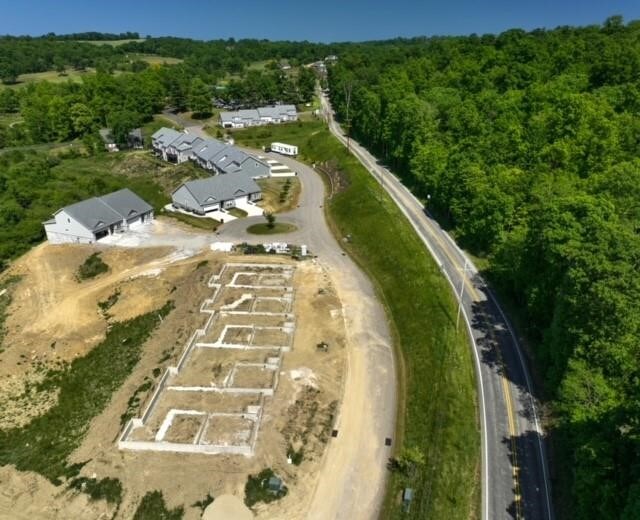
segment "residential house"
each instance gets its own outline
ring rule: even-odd
[[[261,199],[261,190],[254,180],[245,175],[219,175],[204,179],[191,180],[184,183],[172,193],[172,199],[174,207],[201,215],[220,210],[232,208],[245,203],[254,202]]]
[[[197,136],[190,134],[182,133],[174,140],[169,143],[166,149],[167,158],[170,162],[174,162],[180,164],[192,158],[195,150],[204,140]]]
[[[242,128],[270,124],[276,124],[291,121],[296,121],[298,117],[297,111],[294,105],[286,104],[288,105],[277,105],[260,107],[256,109],[249,109],[225,112],[220,112],[220,125],[224,128]]]
[[[160,157],[167,162],[169,159],[167,155],[168,147],[170,144],[183,134],[173,129],[164,127],[156,131],[152,136],[152,148],[155,155]]]
[[[202,167],[218,174],[226,174],[243,172],[251,178],[269,177],[270,173],[270,168],[268,164],[233,146],[214,139],[207,139],[199,143],[193,154],[193,160]]]
[[[45,231],[49,242],[53,244],[70,243],[93,243],[102,238],[113,233],[126,231],[130,228],[153,219],[153,208],[131,190],[126,188],[100,197],[94,197],[65,207],[57,211],[51,220],[44,222]]]

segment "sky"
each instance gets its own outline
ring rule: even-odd
[[[455,35],[497,33],[515,27],[524,29],[551,28],[561,25],[585,25],[602,23],[609,15],[620,14],[627,21],[640,18],[640,0],[343,0],[152,0],[0,0],[0,34],[37,35],[53,32],[60,34],[89,31],[112,32],[137,31],[143,36],[176,36],[200,39],[237,38],[262,38],[274,40],[305,40],[322,42],[385,39],[401,36]]]

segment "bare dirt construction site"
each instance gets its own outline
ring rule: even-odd
[[[80,445],[68,456],[68,464],[84,463],[79,476],[91,479],[118,478],[124,491],[119,506],[69,487],[64,481],[57,486],[36,472],[16,470],[12,464],[0,467],[0,518],[113,518],[131,518],[142,497],[149,491],[161,490],[168,507],[184,506],[184,519],[199,519],[203,510],[193,505],[208,496],[231,494],[242,498],[247,477],[269,467],[282,478],[290,492],[279,501],[253,506],[257,518],[303,518],[313,494],[342,394],[346,355],[345,330],[341,303],[325,270],[313,261],[297,262],[271,256],[234,256],[211,252],[188,256],[167,248],[100,248],[101,254],[110,271],[80,283],[75,277],[79,266],[96,248],[89,246],[52,246],[40,245],[16,262],[4,276],[20,276],[12,291],[0,361],[0,430],[19,431],[57,405],[58,393],[55,383],[46,379],[50,370],[63,370],[102,342],[114,325],[160,308],[170,299],[174,306],[142,346],[140,358],[104,409],[87,424]],[[286,460],[294,453],[297,465]]]

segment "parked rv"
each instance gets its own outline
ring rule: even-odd
[[[281,143],[274,142],[266,151],[270,151],[278,153],[289,156],[297,156],[298,152],[298,148],[297,146]]]

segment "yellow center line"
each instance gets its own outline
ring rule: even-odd
[[[520,489],[519,480],[519,469],[517,464],[516,423],[514,416],[513,405],[509,382],[505,376],[506,371],[503,359],[495,338],[495,334],[485,313],[481,312],[483,320],[487,326],[492,340],[496,345],[496,350],[501,368],[501,380],[508,420],[508,424],[511,446],[512,475],[514,483],[514,497],[516,509],[516,520],[522,518]],[[428,225],[426,229],[432,238],[440,245],[441,249],[453,265],[459,270],[461,270],[460,262],[451,255],[449,251],[450,245],[445,243]],[[480,294],[472,283],[463,273],[463,282],[474,302],[481,302]],[[393,188],[399,198],[405,198],[407,195],[390,183],[389,187]],[[413,213],[419,220],[420,216],[413,208],[411,204],[406,205],[407,210]],[[361,159],[366,161],[371,169],[370,161],[366,157]]]
[[[509,382],[505,376],[506,368],[500,351],[497,347],[497,343],[493,329],[484,310],[481,314],[494,344],[496,344],[496,350],[501,368],[501,384],[503,392],[507,414],[511,448],[512,473],[514,484],[514,497],[516,509],[516,519],[522,518],[522,507],[519,480],[519,471],[517,458],[516,427],[513,404]],[[461,269],[459,261],[450,254],[448,245],[436,234],[427,226],[425,227],[433,239],[440,245],[441,249],[453,265],[459,270]],[[468,278],[463,274],[463,282],[474,302],[481,302],[480,294]],[[411,210],[415,214],[415,210]]]

